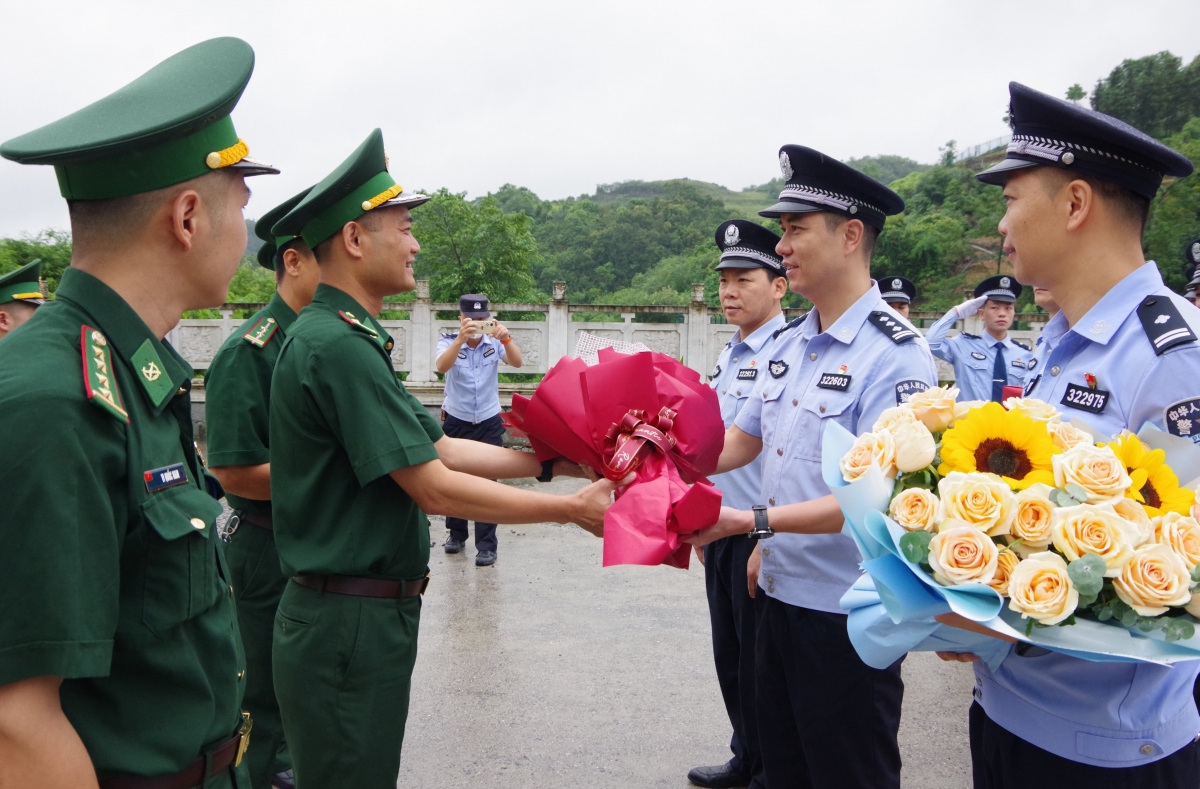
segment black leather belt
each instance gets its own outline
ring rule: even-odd
[[[394,581],[337,575],[295,575],[292,580],[302,586],[320,591],[363,597],[401,599],[419,597],[427,588],[429,577],[405,581]]]

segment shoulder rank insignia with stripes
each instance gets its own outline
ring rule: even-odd
[[[100,331],[85,325],[81,328],[81,351],[83,359],[83,379],[86,395],[91,402],[126,424],[130,421],[118,389],[115,376],[112,370],[111,355],[106,338]]]
[[[917,332],[912,329],[906,324],[896,318],[895,314],[882,311],[874,311],[870,313],[868,321],[895,343],[899,344],[910,340],[917,336]]]
[[[273,317],[263,317],[243,335],[243,339],[256,347],[261,348],[265,346],[271,339],[278,329],[278,324]]]
[[[1163,296],[1147,296],[1136,310],[1144,330],[1153,347],[1156,354],[1160,356],[1169,349],[1182,344],[1196,341],[1197,337],[1170,298]]]
[[[378,333],[371,327],[363,323],[352,313],[339,310],[339,316],[352,326],[374,338],[378,339]]]

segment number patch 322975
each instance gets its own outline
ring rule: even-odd
[[[1101,414],[1105,409],[1111,393],[1105,390],[1093,389],[1075,384],[1069,384],[1060,404],[1095,414]]]

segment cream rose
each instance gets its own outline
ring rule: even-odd
[[[895,446],[895,463],[900,473],[907,473],[927,468],[933,461],[936,453],[936,446],[933,435],[923,423],[914,421],[913,423],[901,425],[892,433]]]
[[[894,433],[902,425],[918,423],[918,419],[910,406],[904,404],[885,409],[877,419],[872,428],[872,432],[878,432],[885,431]]]
[[[994,542],[975,527],[969,525],[939,531],[930,541],[929,561],[934,573],[935,580],[943,586],[952,586],[974,582],[987,584],[993,579],[997,566],[999,552]]]
[[[1113,504],[1114,511],[1124,519],[1137,526],[1139,533],[1139,538],[1133,547],[1137,547],[1143,544],[1154,540],[1155,526],[1141,504],[1127,497],[1120,499]]]
[[[988,584],[992,588],[999,594],[1003,596],[1008,596],[1008,585],[1012,572],[1016,567],[1020,560],[1017,554],[1006,548],[1000,548],[998,553],[996,570],[992,579]]]
[[[889,515],[907,531],[933,531],[940,519],[940,502],[937,496],[929,490],[918,488],[908,488],[893,498],[889,507]]]
[[[1057,418],[1046,421],[1046,429],[1055,445],[1065,451],[1081,445],[1088,446],[1094,445],[1096,439],[1088,432],[1078,428],[1068,422],[1064,422]]]
[[[1191,604],[1190,575],[1182,557],[1165,544],[1150,544],[1137,549],[1113,583],[1114,588],[1120,598],[1142,616],[1156,616],[1166,613],[1169,606],[1185,606]]]
[[[1061,413],[1050,404],[1034,398],[1011,397],[1003,401],[1004,408],[1021,413],[1037,421],[1045,423],[1061,417]]]
[[[867,432],[857,438],[851,448],[839,462],[843,477],[848,482],[852,482],[862,477],[873,464],[879,467],[886,477],[895,477],[897,470],[895,466],[895,441],[889,432]]]
[[[908,403],[916,416],[932,433],[939,433],[945,431],[955,420],[955,400],[959,392],[957,388],[932,387],[923,392],[912,395]]]
[[[1056,487],[1064,487],[1068,484],[1078,485],[1088,493],[1087,504],[1113,503],[1123,496],[1132,483],[1124,465],[1108,446],[1078,445],[1051,457]]]
[[[1192,516],[1183,516],[1175,512],[1167,512],[1163,516],[1153,519],[1153,541],[1158,544],[1165,545],[1177,554],[1185,564],[1189,573],[1200,561],[1200,524]],[[1141,507],[1134,502],[1135,506]]]
[[[1006,484],[996,475],[977,473],[951,472],[939,482],[938,488],[944,516],[965,521],[991,536],[1009,534],[1010,517],[1013,503],[1013,494]]]
[[[1088,553],[1099,555],[1106,565],[1105,577],[1115,578],[1133,554],[1134,546],[1141,537],[1136,525],[1117,515],[1110,505],[1083,505],[1055,509],[1052,514],[1052,545],[1071,562]]]
[[[1013,548],[1023,557],[1045,549],[1052,542],[1051,515],[1055,508],[1049,497],[1052,488],[1043,483],[1034,483],[1014,496],[1009,532],[1012,537],[1021,540],[1021,544]]]
[[[955,412],[954,417],[955,421],[962,419],[968,414],[970,410],[981,407],[990,401],[978,400],[973,400],[969,401],[959,401],[955,403]]]
[[[1044,625],[1055,625],[1074,614],[1080,597],[1068,575],[1067,564],[1060,555],[1048,551],[1033,554],[1021,561],[1011,573],[1008,582],[1009,609],[1027,618],[1032,618]]]

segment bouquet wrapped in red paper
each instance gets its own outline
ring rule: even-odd
[[[511,412],[504,417],[511,429],[528,438],[540,461],[563,457],[587,466],[614,482],[635,471],[637,480],[616,493],[616,501],[605,516],[603,565],[630,564],[688,567],[691,547],[680,540],[717,522],[722,494],[705,478],[715,470],[723,444],[724,426],[715,392],[701,381],[698,373],[666,355],[648,350],[627,355],[610,348],[602,348],[590,359],[565,357],[552,367],[530,399],[514,394]]]

